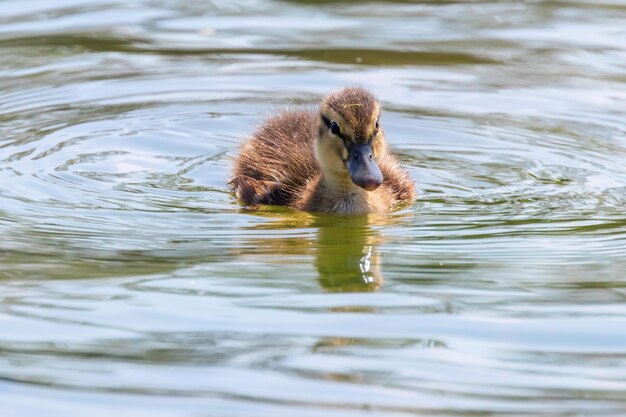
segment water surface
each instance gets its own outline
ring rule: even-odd
[[[3,417],[109,416],[113,413],[136,416],[623,416],[626,412],[626,66],[626,3],[616,0],[472,2],[229,1],[8,0],[0,9],[0,407]],[[367,218],[312,216],[270,207],[251,213],[239,208],[225,186],[237,147],[263,118],[283,106],[315,106],[327,91],[347,85],[364,85],[379,97],[384,107],[382,122],[390,142],[416,181],[420,200],[398,213]]]

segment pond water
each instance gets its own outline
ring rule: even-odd
[[[0,10],[0,404],[1,416],[273,416],[624,416],[626,410],[626,2],[614,0],[540,1],[231,1],[3,0]],[[412,206],[392,215],[350,218],[312,216],[271,207],[252,212],[239,209],[226,185],[237,148],[260,120],[283,106],[315,106],[326,92],[347,85],[365,86],[378,96],[384,107],[382,122],[390,143],[416,181],[420,199]]]

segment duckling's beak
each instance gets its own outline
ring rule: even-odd
[[[353,183],[363,188],[368,191],[372,191],[382,184],[383,180],[383,176],[378,166],[373,159],[371,144],[353,144],[350,148],[348,158],[346,162],[346,166]]]

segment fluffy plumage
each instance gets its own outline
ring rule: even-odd
[[[412,202],[415,197],[414,185],[407,172],[400,167],[394,157],[388,151],[380,123],[380,106],[374,97],[362,88],[347,88],[330,94],[324,98],[318,111],[285,110],[265,121],[242,147],[234,165],[233,178],[230,182],[239,201],[246,206],[256,206],[260,204],[271,204],[284,205],[304,211],[343,214],[362,214],[391,211],[400,204]],[[379,168],[382,178],[375,173]]]

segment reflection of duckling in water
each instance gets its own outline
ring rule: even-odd
[[[361,214],[387,212],[404,203],[411,203],[415,198],[414,184],[406,171],[399,166],[395,158],[387,149],[386,141],[380,125],[380,105],[370,93],[360,88],[347,88],[326,96],[320,105],[320,112],[288,110],[268,119],[243,146],[235,162],[232,184],[237,197],[245,206],[255,206],[259,204],[277,204],[312,212],[343,214]]]
[[[294,235],[289,233],[279,238],[258,238],[258,233],[253,233],[237,250],[238,256],[261,256],[264,262],[290,263],[295,256],[300,261],[303,255],[314,257],[314,264],[319,274],[318,280],[322,288],[331,292],[358,292],[377,291],[383,283],[377,246],[382,242],[382,237],[371,225],[389,225],[397,216],[311,216],[306,214],[290,212],[274,213],[263,210],[263,217],[278,215],[281,220],[253,225],[252,230],[292,230],[299,229],[303,231],[316,230],[313,236],[308,232]]]
[[[315,263],[319,274],[319,281],[322,287],[330,291],[346,292],[351,291],[377,291],[383,283],[383,279],[380,269],[379,258],[377,247],[381,239],[368,224],[368,218],[359,216],[352,218],[329,219],[325,224],[319,224],[316,257]]]

